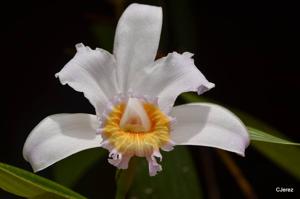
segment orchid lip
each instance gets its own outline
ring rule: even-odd
[[[127,95],[120,95],[115,97],[120,99],[114,99],[113,109],[112,107],[111,109],[112,103],[108,104],[108,109],[102,117],[100,129],[103,140],[102,147],[107,149],[110,151],[109,162],[119,168],[127,168],[129,160],[133,156],[146,157],[149,163],[149,168],[153,174],[162,169],[161,168],[154,157],[161,157],[159,150],[161,149],[169,151],[173,149],[174,142],[170,139],[173,121],[174,119],[161,111],[156,103],[151,103],[153,98],[139,97],[129,94]]]

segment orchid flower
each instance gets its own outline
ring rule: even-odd
[[[101,147],[109,150],[109,157],[108,162],[120,169],[127,169],[130,160],[133,156],[144,157],[148,160],[150,177],[163,169],[157,161],[163,159],[160,150],[171,151],[175,145],[194,145],[220,148],[244,156],[244,152],[249,143],[249,135],[243,123],[230,111],[218,105],[207,103],[199,103],[187,104],[173,107],[176,98],[182,93],[192,91],[200,94],[214,87],[195,66],[192,58],[193,54],[186,52],[181,54],[174,52],[169,54],[165,57],[155,60],[159,42],[162,24],[162,11],[160,7],[138,4],[131,4],[123,13],[117,25],[114,44],[113,55],[106,51],[98,48],[94,50],[82,44],[76,44],[77,54],[56,75],[63,85],[67,84],[75,90],[83,93],[95,109],[96,115],[80,113],[76,114],[62,114],[50,115],[43,120],[32,130],[25,143],[23,150],[23,156],[32,166],[35,172],[43,169],[62,159],[80,151],[96,147]]]

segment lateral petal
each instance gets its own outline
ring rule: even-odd
[[[40,122],[30,133],[23,147],[23,156],[31,165],[34,171],[36,172],[45,168],[60,160],[80,151],[91,148],[99,147],[102,140],[101,136],[96,134],[96,130],[99,124],[95,115],[85,114],[55,114],[47,117]]]
[[[244,152],[248,145],[250,140],[249,135],[246,128],[239,118],[231,112],[223,107],[215,104],[205,103],[194,103],[174,107],[172,111],[171,115],[175,117],[177,122],[171,135],[171,139],[178,145],[194,145],[214,147],[237,153],[238,154],[244,156]]]
[[[194,91],[200,94],[214,87],[214,84],[209,82],[204,76],[197,68],[194,64],[194,60],[191,58],[192,54],[188,53],[179,54],[175,52],[167,54],[169,55],[156,61],[153,66],[145,68],[132,83],[133,92],[138,93],[142,95],[157,96],[159,106],[165,113],[169,113],[169,112],[173,106],[176,99],[181,93],[190,91]]]
[[[85,96],[95,108],[98,115],[101,114],[105,106],[109,99],[113,98],[113,96],[119,92],[116,77],[116,66],[114,58],[110,53],[102,49],[91,50],[89,47],[82,44],[76,44],[77,52],[73,59],[72,59],[64,66],[62,70],[55,75],[60,81],[63,85],[67,84],[72,87],[75,91],[83,92]]]

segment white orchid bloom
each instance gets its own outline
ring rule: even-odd
[[[162,9],[158,7],[138,4],[131,4],[125,11],[119,20],[116,31],[113,55],[102,49],[93,50],[82,44],[76,45],[77,53],[56,75],[63,85],[67,84],[77,91],[83,92],[85,96],[95,108],[97,115],[85,114],[59,114],[48,116],[35,127],[27,138],[23,151],[24,158],[29,161],[35,171],[41,170],[64,158],[83,150],[96,147],[102,147],[110,151],[108,162],[121,169],[127,169],[130,158],[134,156],[145,157],[149,165],[149,172],[151,176],[162,170],[161,166],[157,163],[157,158],[161,159],[160,149],[166,151],[172,150],[174,145],[194,145],[214,147],[230,151],[244,156],[244,152],[249,143],[249,135],[243,123],[232,113],[226,109],[215,104],[203,103],[188,104],[173,107],[175,100],[181,93],[191,91],[202,93],[212,88],[214,84],[209,82],[194,64],[191,53],[186,52],[182,54],[174,52],[155,61],[156,53],[158,48],[162,24]]]

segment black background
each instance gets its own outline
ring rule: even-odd
[[[286,1],[277,3],[273,1],[199,1],[195,0],[183,1],[170,1],[151,1],[155,5],[163,6],[164,16],[164,23],[159,54],[164,55],[171,51],[176,51],[180,52],[189,51],[193,52],[196,64],[211,82],[215,83],[216,87],[204,95],[227,105],[240,109],[268,123],[294,140],[300,142],[299,129],[299,99],[298,94],[300,90],[299,69],[299,12],[296,5]],[[30,130],[42,119],[50,114],[66,112],[82,112],[93,113],[93,108],[83,96],[66,86],[61,86],[59,82],[54,76],[75,53],[74,44],[81,42],[93,47],[104,47],[90,27],[108,25],[115,27],[118,15],[112,1],[90,0],[66,1],[12,1],[8,4],[2,6],[2,25],[1,58],[2,104],[4,110],[1,137],[1,161],[27,169],[31,168],[22,158],[22,146]],[[297,180],[249,147],[245,159],[235,157],[260,198],[272,197],[289,198],[296,196],[288,193],[279,194],[274,191],[277,186],[294,187],[296,194],[300,192],[300,186]],[[226,169],[217,158],[213,155],[222,198],[243,197],[234,181]],[[17,198],[0,192],[4,198]],[[106,42],[113,44],[111,35]],[[201,172],[201,162],[197,163]],[[47,171],[41,174],[49,175]],[[193,153],[198,149],[192,148]],[[150,1],[138,1],[146,3]]]

